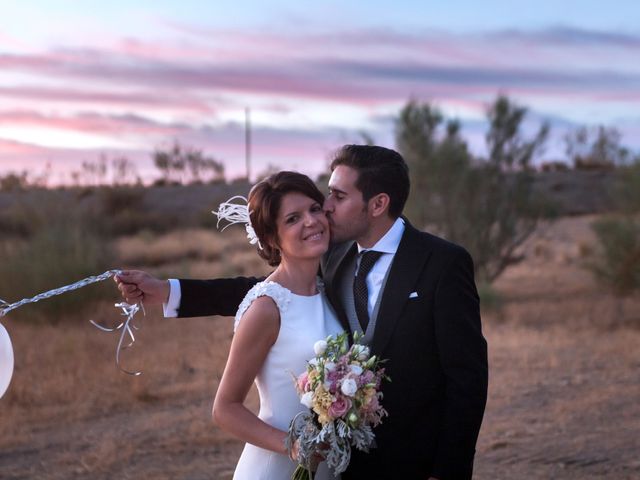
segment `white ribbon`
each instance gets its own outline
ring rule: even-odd
[[[125,321],[120,323],[116,328],[108,328],[100,325],[91,319],[89,322],[99,329],[105,332],[114,332],[121,329],[120,337],[116,349],[116,365],[122,372],[134,376],[142,375],[141,371],[132,372],[125,369],[120,366],[120,356],[121,350],[131,347],[135,342],[135,338],[132,331],[140,328],[131,322],[136,313],[142,308],[143,313],[146,317],[146,313],[142,304],[133,304],[133,305],[124,302],[116,303],[114,306],[122,309],[122,315],[127,317]],[[129,335],[130,341],[128,344],[123,346],[124,339],[126,334]]]

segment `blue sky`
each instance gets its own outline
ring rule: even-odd
[[[315,174],[325,169],[331,150],[344,142],[358,142],[361,130],[370,133],[378,143],[393,147],[393,118],[409,98],[435,103],[445,114],[462,120],[463,132],[475,152],[482,154],[486,107],[501,91],[530,109],[532,130],[542,120],[550,121],[553,129],[546,156],[563,156],[562,135],[574,127],[602,123],[620,129],[625,143],[640,150],[640,2],[550,1],[528,2],[487,1],[323,2],[307,3],[286,1],[257,2],[153,1],[34,1],[3,4],[0,28],[0,171],[43,169],[48,162],[60,182],[83,162],[123,154],[133,160],[145,180],[157,175],[150,163],[150,152],[175,141],[198,148],[224,161],[230,178],[244,173],[244,108],[250,106],[252,114],[255,171],[274,165]]]

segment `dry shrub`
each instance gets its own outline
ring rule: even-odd
[[[195,229],[175,231],[158,236],[148,233],[123,238],[116,241],[116,251],[122,264],[134,267],[152,267],[177,263],[185,261],[229,262],[229,257],[243,251],[249,251],[253,248],[244,237],[244,230],[237,228],[232,228],[221,234],[215,231]]]
[[[0,211],[0,232],[7,237],[18,237],[22,238],[26,237],[32,233],[34,229],[32,210],[19,203],[16,203]]]
[[[116,248],[121,262],[126,265],[147,266],[157,266],[176,262],[187,259],[216,258],[219,254],[218,248],[219,242],[216,235],[210,232],[199,230],[183,230],[171,232],[165,235],[158,236],[148,233],[143,233],[136,236],[127,237],[120,239],[116,242]]]
[[[126,210],[141,210],[142,208],[145,196],[145,189],[142,187],[106,187],[99,190],[99,199],[101,212],[108,216],[115,216]]]
[[[147,190],[143,187],[120,187],[104,187],[98,190],[98,200],[96,220],[99,230],[110,236],[130,235],[142,231],[165,232],[179,225],[179,221],[172,215],[159,211],[150,210],[145,203]]]

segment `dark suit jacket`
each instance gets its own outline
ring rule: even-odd
[[[375,431],[377,447],[367,454],[354,450],[349,468],[343,475],[344,480],[364,478],[393,479],[406,475],[412,478],[426,478],[430,475],[443,479],[471,479],[475,447],[486,403],[488,378],[487,347],[481,329],[478,297],[475,284],[472,259],[463,248],[427,233],[419,232],[405,220],[405,231],[391,267],[381,302],[371,348],[372,353],[387,359],[386,370],[392,381],[383,384],[383,405],[390,414]],[[181,280],[182,298],[179,316],[216,315],[233,315],[246,291],[259,280],[254,277],[203,281]],[[339,296],[337,279],[358,249],[354,242],[333,246],[324,257],[321,266],[327,294],[345,328],[349,330],[348,322]],[[414,291],[419,296],[409,298]]]

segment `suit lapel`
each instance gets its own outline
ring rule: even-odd
[[[393,332],[403,308],[414,288],[422,270],[431,253],[431,249],[425,247],[425,242],[421,239],[418,231],[405,219],[405,230],[390,269],[389,275],[386,282],[377,318],[372,344],[372,351],[376,354],[382,353]]]
[[[339,288],[342,271],[352,258],[357,252],[357,247],[355,242],[346,242],[335,247],[331,250],[330,255],[323,266],[323,278],[325,285],[325,290],[328,298],[335,310],[341,324],[346,331],[351,332],[349,324],[348,318],[341,300]]]

